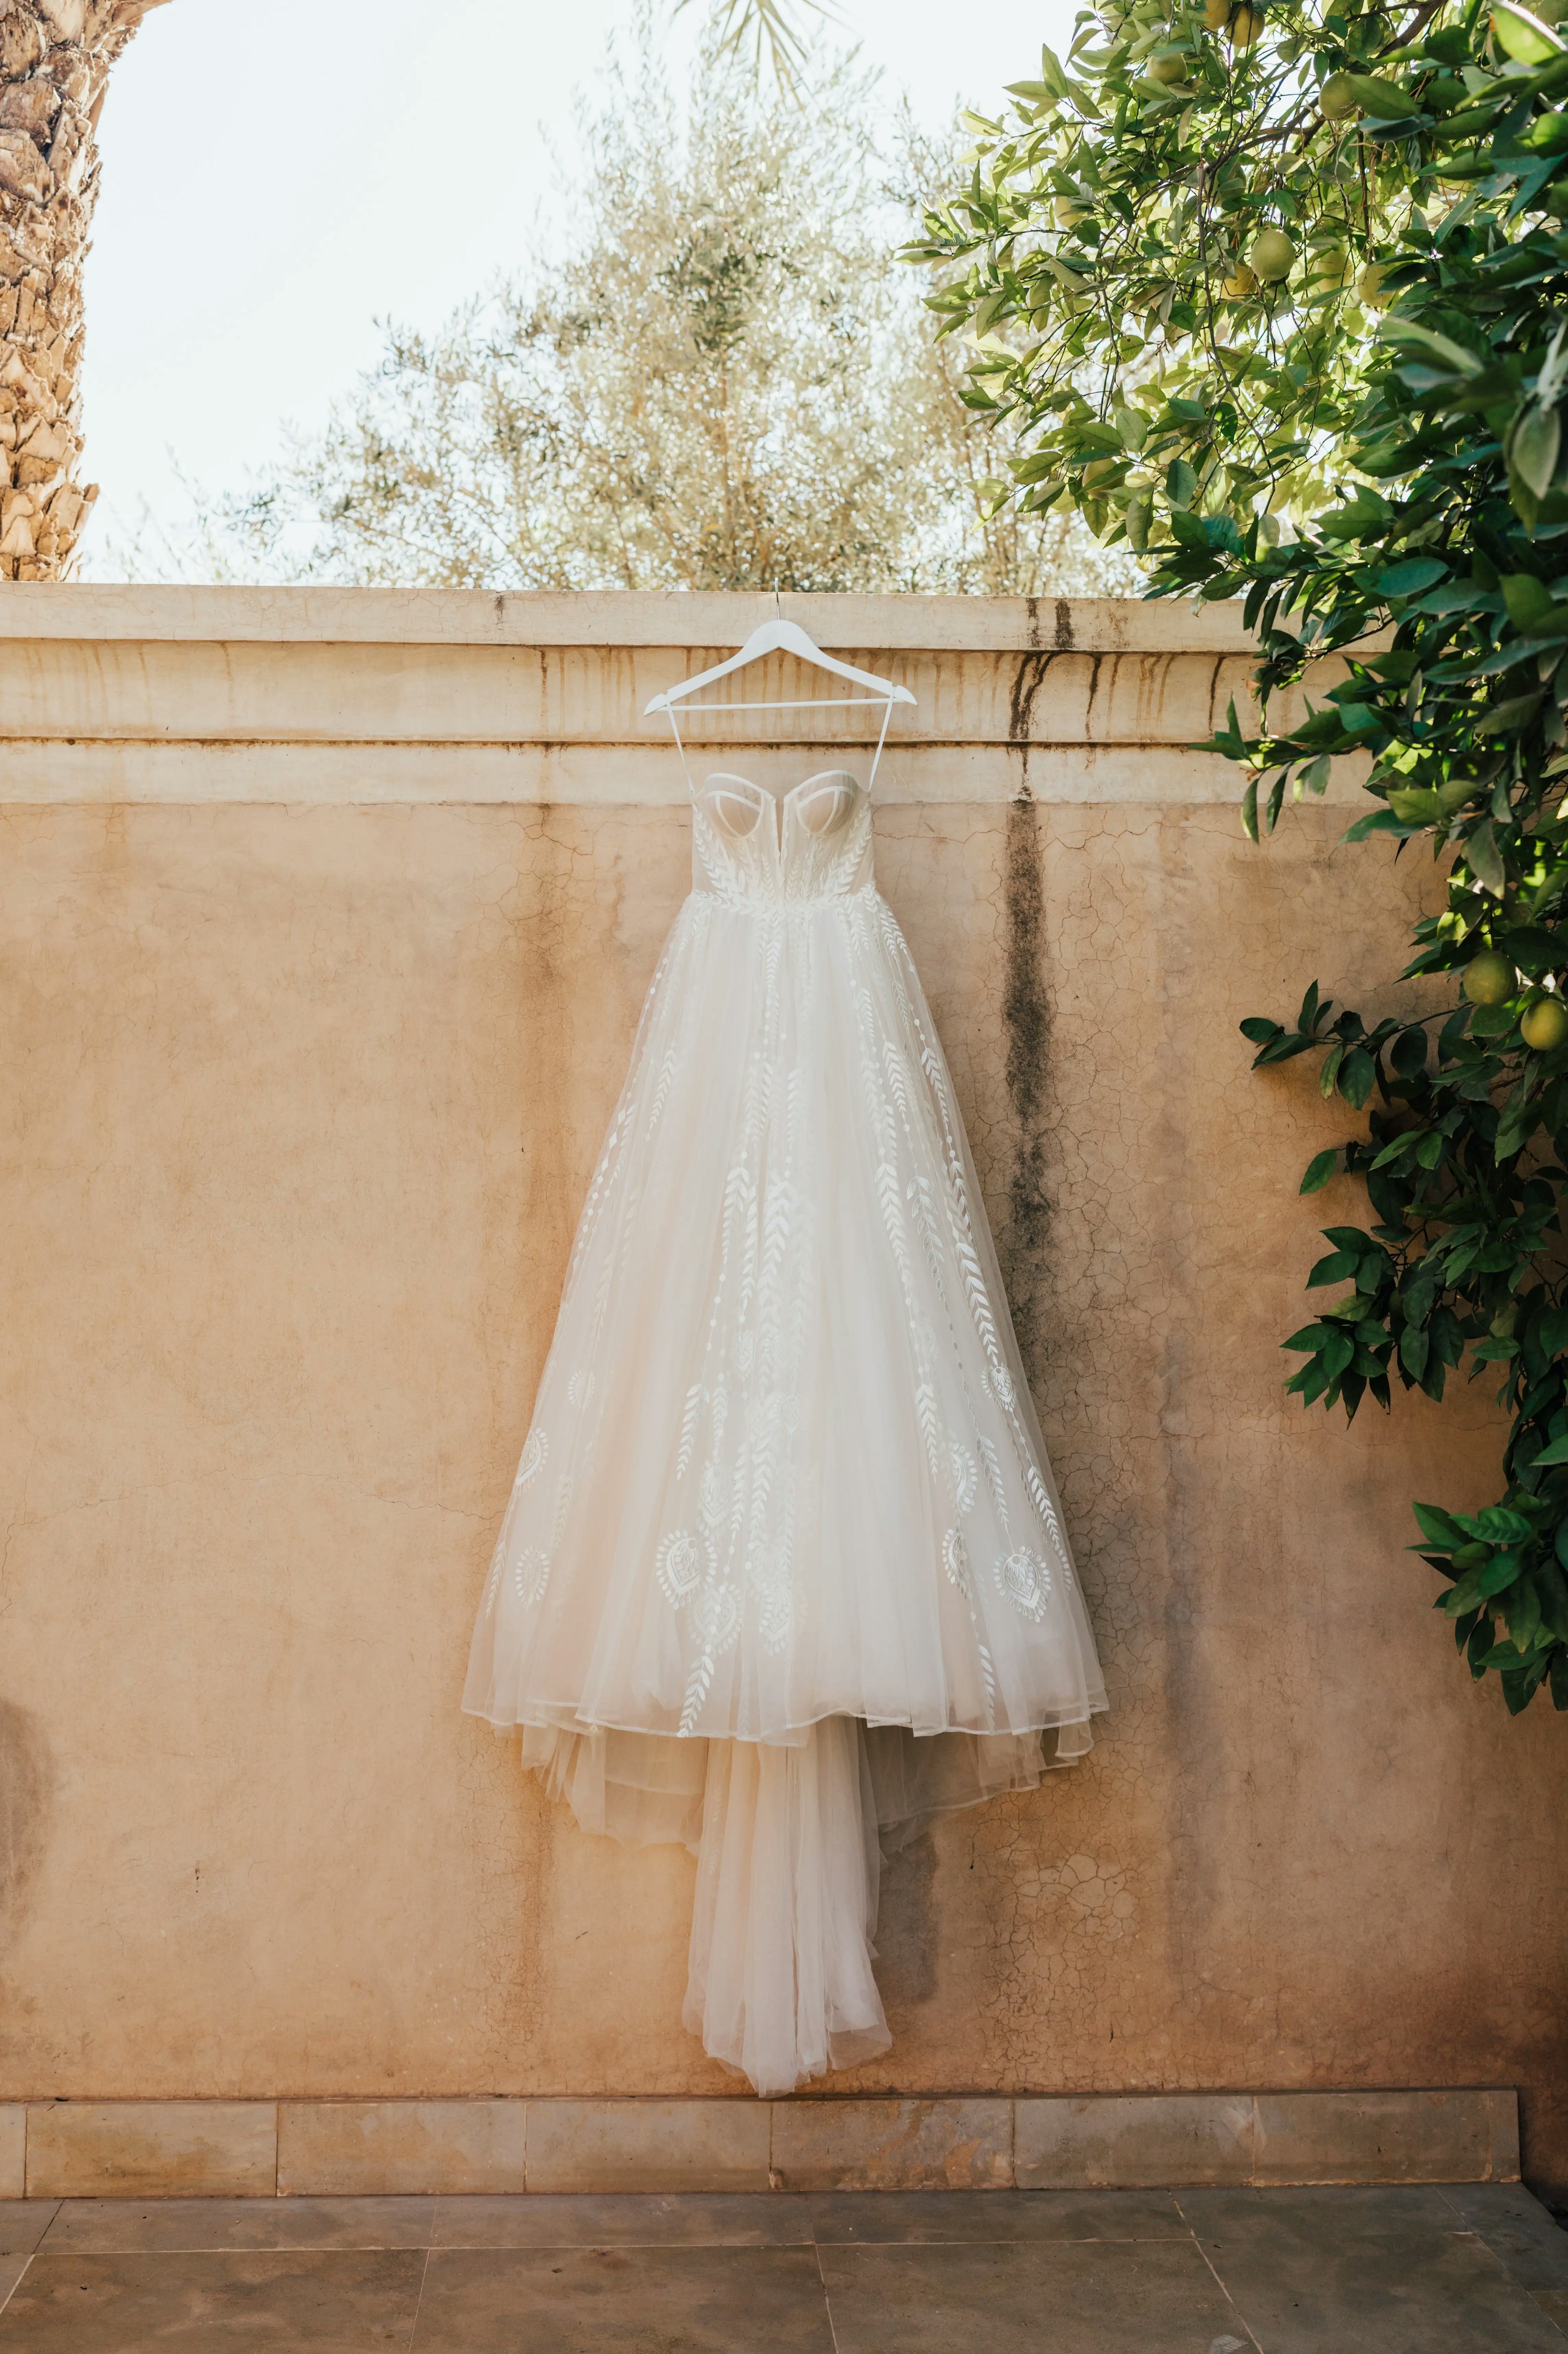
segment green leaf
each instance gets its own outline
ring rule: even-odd
[[[1556,411],[1533,405],[1522,413],[1508,439],[1508,460],[1511,471],[1538,499],[1544,498],[1556,471],[1561,443],[1561,424]]]
[[[1340,1156],[1338,1148],[1329,1148],[1313,1157],[1303,1177],[1298,1190],[1301,1194],[1309,1194],[1322,1189],[1335,1172]]]
[[[1547,65],[1564,54],[1564,44],[1547,24],[1512,0],[1493,0],[1490,15],[1492,27],[1499,43],[1510,58],[1531,66]]]
[[[1489,818],[1465,842],[1463,854],[1467,864],[1478,880],[1486,888],[1500,897],[1506,885],[1506,871],[1497,844],[1492,824]]]
[[[1545,698],[1543,694],[1537,693],[1510,698],[1498,704],[1483,714],[1478,724],[1479,731],[1488,735],[1502,734],[1527,726],[1539,710]]]
[[[1379,594],[1391,597],[1406,597],[1415,594],[1447,576],[1448,567],[1439,560],[1425,557],[1404,560],[1385,568],[1378,575],[1377,585]]]
[[[1537,1469],[1568,1463],[1568,1436],[1552,1442],[1533,1458],[1532,1468]]]
[[[1480,375],[1485,364],[1477,355],[1413,318],[1393,313],[1382,321],[1378,330],[1379,339],[1401,348],[1425,351],[1444,361],[1448,368],[1463,376]]]
[[[1371,1094],[1375,1079],[1375,1066],[1372,1056],[1364,1048],[1357,1046],[1347,1055],[1339,1068],[1337,1083],[1340,1096],[1356,1109],[1363,1108]]]
[[[1197,489],[1197,477],[1192,466],[1184,460],[1177,459],[1168,467],[1165,481],[1166,493],[1173,510],[1183,510],[1190,507]]]
[[[1436,1547],[1446,1552],[1463,1547],[1467,1541],[1466,1531],[1442,1508],[1414,1501],[1412,1510],[1424,1536]]]

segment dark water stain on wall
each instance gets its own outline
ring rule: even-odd
[[[940,1930],[932,1896],[938,1860],[934,1840],[928,1830],[895,1852],[883,1866],[875,1936],[877,1985],[886,2004],[895,2007],[912,2006],[930,1999],[938,1991],[937,1941]]]
[[[1005,938],[1002,1009],[1005,1034],[1005,1078],[1015,1134],[1005,1228],[998,1238],[1003,1275],[1025,1363],[1033,1379],[1038,1373],[1036,1346],[1050,1208],[1047,1170],[1051,1119],[1047,1081],[1051,1009],[1044,977],[1045,940],[1040,809],[1026,787],[1008,806],[1003,851]]]
[[[48,1744],[38,1718],[16,1704],[0,1700],[0,1946],[14,1938],[24,1920],[47,1846],[48,1825],[54,1792],[54,1767]]]

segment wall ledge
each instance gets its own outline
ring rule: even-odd
[[[0,2104],[0,2196],[14,2198],[305,2196],[496,2193],[1053,2189],[1516,2181],[1520,2175],[1517,2094],[1508,2088],[1041,2095],[809,2096],[772,2102],[744,2098],[488,2098],[371,2100],[64,2101]]]
[[[519,592],[310,587],[65,584],[10,584],[0,598],[0,638],[477,645],[703,647],[738,643],[775,610],[771,595],[734,592]],[[1246,652],[1255,641],[1242,626],[1240,602],[1215,602],[1196,608],[1177,600],[895,595],[791,595],[781,600],[783,612],[826,647],[875,646],[938,651]]]

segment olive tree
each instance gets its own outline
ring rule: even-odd
[[[578,126],[553,251],[429,334],[393,328],[378,359],[320,434],[294,441],[207,535],[205,567],[260,577],[519,588],[1056,590],[1107,586],[1127,560],[1101,553],[1081,525],[987,510],[978,486],[986,454],[969,428],[959,352],[926,334],[916,285],[890,255],[913,217],[912,185],[939,168],[905,125],[893,127],[876,80],[842,59],[816,68],[807,104],[758,87],[748,61],[713,48],[689,95],[672,93],[648,24]]]

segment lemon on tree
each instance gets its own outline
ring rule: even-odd
[[[1520,1020],[1520,1032],[1526,1044],[1534,1051],[1543,1053],[1553,1051],[1568,1041],[1568,1007],[1559,996],[1548,992],[1539,997],[1527,1009]]]
[[[1247,256],[1248,265],[1258,280],[1270,284],[1281,282],[1287,277],[1297,260],[1297,249],[1282,229],[1272,226],[1263,229],[1255,239]]]
[[[1477,954],[1464,968],[1463,983],[1465,994],[1473,1004],[1481,1007],[1494,1007],[1505,1003],[1514,993],[1517,984],[1516,969],[1511,960],[1495,949],[1485,949]]]

